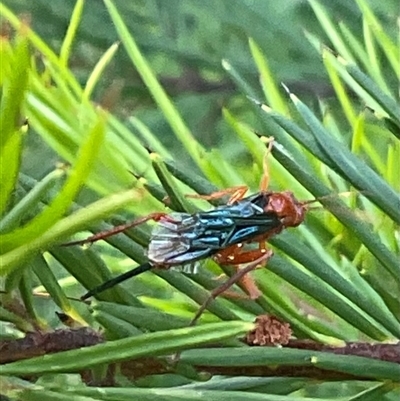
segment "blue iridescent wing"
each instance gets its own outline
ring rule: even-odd
[[[213,241],[217,241],[213,246],[218,248],[219,245],[218,238],[205,238],[204,242],[200,241],[201,236],[199,230],[201,231],[202,227],[198,220],[198,214],[192,215],[182,213],[173,213],[168,216],[168,220],[161,220],[153,229],[147,252],[148,259],[156,265],[166,265],[170,266],[183,264],[205,258],[210,256],[213,245]]]
[[[211,256],[220,250],[239,243],[249,242],[256,237],[267,233],[281,226],[279,218],[273,213],[263,211],[268,201],[267,195],[261,193],[246,198],[231,205],[221,206],[207,212],[200,212],[192,215],[183,213],[172,213],[166,220],[162,219],[153,230],[147,253],[148,258],[154,265],[163,266],[171,266],[191,263]]]

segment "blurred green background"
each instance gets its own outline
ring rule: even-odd
[[[172,96],[184,120],[201,143],[207,148],[220,147],[231,162],[246,162],[246,154],[230,140],[229,126],[221,119],[221,108],[225,106],[257,128],[251,116],[241,116],[242,98],[222,67],[221,60],[228,59],[241,76],[253,84],[255,98],[263,99],[263,95],[258,80],[258,72],[250,53],[247,38],[252,37],[266,55],[278,82],[283,82],[308,104],[317,103],[317,98],[324,98],[327,103],[334,95],[319,54],[305,39],[304,31],[314,33],[325,43],[330,43],[307,1],[286,0],[277,2],[270,1],[162,0],[120,0],[115,3],[137,43],[168,93]],[[137,117],[150,128],[169,149],[183,160],[186,156],[173,138],[170,127],[157,109],[122,46],[103,75],[92,97],[126,122],[132,116]],[[111,44],[119,39],[102,1],[90,1],[85,5],[69,65],[83,86],[95,63]],[[58,52],[66,32],[75,1],[69,0],[37,0],[33,1],[7,0],[5,4],[28,20],[36,32]],[[25,166],[34,177],[42,177],[59,159],[34,135],[30,135]],[[331,1],[320,1],[327,10],[331,19],[345,24],[362,39],[362,15],[355,2],[345,0]],[[399,3],[395,0],[369,3],[390,34],[395,29]],[[40,152],[50,163],[32,163]]]

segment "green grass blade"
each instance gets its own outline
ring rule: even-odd
[[[107,339],[111,340],[115,340],[125,338],[136,336],[142,334],[140,330],[126,321],[118,318],[108,313],[97,309],[93,311],[93,316],[98,323],[103,327],[106,333]]]
[[[101,78],[103,72],[109,64],[113,58],[119,47],[119,43],[115,43],[111,45],[96,64],[86,83],[83,94],[83,98],[88,101],[91,97],[96,85]]]
[[[343,84],[339,77],[338,73],[334,67],[331,63],[331,59],[323,56],[324,65],[328,74],[333,87],[335,91],[344,113],[351,126],[354,126],[356,118],[356,112]]]
[[[150,308],[139,308],[130,306],[120,305],[114,303],[102,302],[97,302],[92,304],[93,312],[103,311],[109,314],[127,322],[134,326],[146,331],[153,331],[168,330],[186,327],[188,327],[190,322],[190,318],[185,318],[163,312]]]
[[[296,124],[288,118],[274,112],[269,106],[265,105],[254,99],[250,99],[257,107],[256,111],[259,113],[261,118],[273,117],[271,119],[276,128],[273,131],[273,135],[276,140],[276,142],[280,144],[291,153],[296,160],[303,164],[305,169],[313,170],[308,160],[300,150],[299,150],[285,133],[285,131],[291,132],[293,137],[311,152],[315,156],[329,166],[330,159],[322,152],[314,138],[309,135]],[[280,126],[284,131],[280,130]]]
[[[318,1],[312,0],[308,1],[320,23],[321,27],[323,28],[334,46],[337,52],[345,58],[349,60],[354,61],[352,53],[349,50],[347,45],[343,39],[340,35],[338,30],[336,26],[330,18],[329,13]]]
[[[18,178],[18,173],[20,166],[22,151],[23,134],[21,130],[15,131],[0,150],[0,178],[1,182],[0,191],[0,216],[6,210]]]
[[[6,145],[8,141],[18,130],[18,122],[21,116],[21,106],[23,102],[28,85],[28,80],[30,68],[30,56],[28,46],[28,42],[25,36],[20,35],[17,39],[15,46],[14,53],[9,55],[11,59],[8,67],[7,78],[3,85],[1,98],[0,117],[0,124],[2,131],[2,140],[0,143],[0,148]]]
[[[221,65],[230,76],[239,88],[241,88],[242,92],[246,94],[251,98],[255,99],[260,98],[262,93],[257,91],[253,87],[253,86],[248,83],[242,76],[237,69],[233,66],[229,60],[223,59]]]
[[[369,225],[355,216],[355,215],[340,199],[326,198],[319,201],[344,225],[357,237],[364,243],[369,250],[382,264],[395,279],[397,282],[400,275],[398,273],[399,267],[396,256],[390,252],[387,248],[374,233],[372,233]],[[295,176],[297,180],[317,198],[331,194],[328,188],[311,175],[304,170],[303,166],[297,163],[297,161],[280,146],[275,146],[273,150],[274,157],[289,171]]]
[[[200,305],[201,305],[210,297],[210,292],[201,287],[192,280],[184,275],[180,272],[170,270],[168,271],[158,269],[153,272],[163,279],[181,293],[186,295]],[[216,298],[209,306],[207,310],[223,320],[233,320],[237,319],[236,314],[225,304],[223,299]]]
[[[382,69],[379,63],[379,56],[375,44],[374,37],[368,24],[365,20],[363,22],[364,40],[367,53],[367,58],[369,61],[369,66],[368,71],[370,76],[377,84],[384,93],[389,94],[391,93],[388,87],[382,74]]]
[[[30,56],[28,46],[28,42],[25,36],[21,35],[17,37],[14,53],[8,52],[7,56],[10,58],[9,63],[5,63],[7,68],[6,73],[3,78],[1,99],[0,106],[0,124],[1,130],[0,153],[0,179],[1,183],[0,190],[0,215],[2,215],[7,205],[17,179],[22,149],[22,142],[24,131],[20,126],[19,122],[21,118],[22,106],[28,86],[28,80],[30,68]]]
[[[341,20],[338,25],[345,40],[352,51],[355,55],[357,59],[369,73],[371,72],[369,69],[370,65],[369,65],[367,53],[363,45],[357,37],[353,33],[348,26]]]
[[[17,314],[10,311],[1,306],[0,307],[0,321],[13,323],[12,324],[18,329],[26,333],[28,332],[32,332],[36,329],[34,329],[34,325],[25,317],[25,318],[22,317]]]
[[[268,263],[268,269],[283,278],[294,286],[318,301],[334,312],[343,319],[373,339],[381,341],[386,340],[390,337],[389,333],[384,330],[381,326],[368,317],[364,313],[360,313],[359,309],[352,304],[344,297],[334,293],[328,285],[316,277],[303,272],[283,260],[282,258],[276,256]],[[398,323],[391,321],[391,327],[395,335],[400,334],[400,327]]]
[[[198,194],[210,194],[214,192],[218,191],[218,187],[211,183],[200,175],[194,172],[189,169],[184,169],[182,165],[172,160],[165,160],[165,165],[168,170],[172,175],[185,184],[191,188]]]
[[[272,244],[285,252],[290,257],[302,264],[306,269],[326,283],[345,297],[345,299],[352,302],[366,314],[372,317],[395,336],[399,336],[400,332],[400,325],[387,308],[380,298],[376,298],[376,294],[372,294],[366,289],[366,285],[360,278],[358,271],[355,270],[352,280],[324,262],[323,257],[313,253],[311,249],[307,248],[304,244],[297,244],[293,245],[294,239],[288,236],[285,238],[275,238],[271,240]],[[275,272],[286,279],[291,275],[291,271],[286,271],[287,269],[279,264],[280,270]],[[299,285],[293,282],[291,283],[304,291],[302,280],[306,277],[293,277]],[[331,303],[335,305],[336,301],[327,301],[325,295],[320,295],[320,302],[324,304],[329,308]],[[352,324],[353,318],[348,315],[345,319]],[[312,289],[309,296],[314,297]],[[345,312],[339,306],[340,313]],[[361,320],[365,323],[365,318],[361,316]],[[371,327],[371,322],[368,322],[367,326]],[[299,272],[300,276],[305,273]],[[317,288],[316,293],[320,292]],[[330,296],[338,296],[332,294]],[[344,307],[347,309],[348,305]]]
[[[147,61],[141,53],[134,39],[128,29],[116,7],[111,0],[103,0],[106,6],[116,28],[120,38],[128,54],[150,92],[153,98],[160,108],[175,134],[191,156],[200,167],[202,165],[201,158],[202,150],[200,146],[192,135],[189,129],[182,119],[171,100],[166,93],[157,80]]]
[[[385,54],[389,62],[398,78],[400,78],[400,59],[398,50],[398,46],[394,42],[388,35],[376,16],[375,16],[367,2],[364,0],[356,0],[359,7],[362,12],[363,16],[367,21],[379,44],[382,50]]]
[[[21,20],[7,8],[4,4],[0,3],[0,13],[11,25],[14,29],[18,31],[22,29],[25,34],[27,38],[44,58],[49,60],[52,65],[57,66],[67,83],[71,88],[76,95],[82,92],[79,84],[71,72],[71,71],[63,67],[59,62],[59,58],[49,46],[31,29]]]
[[[343,173],[357,189],[365,191],[365,195],[396,222],[400,224],[400,211],[397,206],[400,201],[399,197],[388,184],[371,169],[368,165],[357,158],[344,146],[330,135],[325,129],[309,108],[294,95],[290,94],[291,99],[309,127],[314,137],[329,156],[336,166],[336,170],[342,171]]]
[[[16,227],[21,219],[28,214],[31,209],[37,205],[43,197],[65,173],[65,169],[56,169],[50,173],[45,177],[25,196],[0,220],[0,232],[5,232]]]
[[[46,209],[25,226],[11,233],[0,235],[0,240],[3,252],[14,249],[33,240],[50,228],[57,220],[63,216],[70,206],[83,184],[90,171],[91,167],[94,163],[103,140],[104,134],[104,119],[100,118],[98,122],[92,129],[86,142],[82,147],[76,163],[75,168],[71,171],[71,175],[58,195],[47,209]]]
[[[19,266],[31,256],[37,252],[48,248],[59,241],[64,240],[70,235],[84,229],[89,225],[104,218],[120,208],[130,204],[137,193],[134,189],[114,195],[110,196],[92,204],[86,208],[79,211],[68,217],[61,220],[56,223],[42,235],[28,243],[3,255],[0,256],[1,275],[7,274]]]
[[[281,366],[314,366],[339,372],[347,373],[355,376],[379,380],[391,380],[395,382],[399,382],[400,372],[400,366],[395,363],[382,361],[375,359],[349,355],[337,355],[330,353],[295,349],[266,347],[252,347],[248,348],[237,348],[219,349],[217,353],[214,349],[205,349],[184,351],[181,356],[181,361],[185,363],[202,366],[268,366],[272,367]]]
[[[142,356],[155,356],[169,354],[186,348],[215,342],[219,342],[242,335],[254,327],[252,323],[234,321],[204,325],[197,327],[184,328],[141,335],[137,336],[84,348],[29,359],[10,363],[2,366],[0,371],[2,375],[32,375],[48,373],[81,371],[83,369],[106,363],[115,363],[130,359],[136,359]]]
[[[151,157],[152,161],[152,165],[163,187],[168,195],[171,206],[172,209],[178,212],[185,212],[194,213],[196,209],[185,197],[183,193],[179,190],[177,182],[174,182],[174,178],[168,170],[158,154],[152,152]]]
[[[73,311],[70,300],[68,299],[50,268],[43,256],[44,255],[38,254],[32,258],[31,263],[32,269],[35,274],[54,302],[67,314],[76,320],[77,320],[77,313]]]
[[[73,397],[74,401],[97,401],[100,396],[101,400],[110,401],[129,401],[133,400],[148,401],[175,401],[179,400],[192,401],[208,401],[212,400],[225,401],[314,401],[315,398],[291,395],[286,396],[284,395],[268,394],[264,392],[248,390],[247,386],[241,391],[232,391],[230,388],[225,390],[189,389],[175,386],[171,388],[139,388],[135,387],[117,388],[98,388],[92,387],[71,389],[66,393],[65,397]],[[63,395],[54,391],[44,391],[45,395],[52,398],[27,398],[36,392],[40,395],[39,391],[32,389],[27,389],[25,398],[21,401],[68,401]],[[204,375],[197,375],[196,380],[204,380]],[[335,398],[324,398],[324,401],[335,401]],[[189,368],[185,367],[184,374],[188,373]]]
[[[284,115],[288,115],[289,113],[288,106],[280,92],[275,79],[272,75],[271,71],[266,58],[262,53],[261,49],[251,37],[249,40],[249,46],[254,60],[257,66],[259,71],[261,84],[264,92],[264,95],[267,100],[268,104],[278,112]]]
[[[60,50],[60,63],[65,67],[67,67],[70,54],[72,49],[72,45],[78,30],[79,24],[80,24],[85,0],[77,0],[74,9],[72,13],[67,31]]]
[[[39,316],[39,311],[35,304],[32,290],[33,284],[32,279],[32,275],[31,271],[25,270],[22,275],[19,284],[18,288],[21,298],[26,316],[35,326],[39,327],[44,330],[49,329],[47,322]]]
[[[339,57],[338,56],[338,61],[344,66],[346,70],[359,86],[369,94],[382,108],[392,119],[400,127],[400,115],[399,106],[394,99],[382,91],[382,89],[356,66]]]
[[[78,248],[74,249],[59,246],[61,247],[54,247],[51,251],[52,256],[63,265],[63,266],[71,275],[77,279],[82,286],[89,290],[112,278],[112,275],[106,267],[103,261],[100,262],[94,258],[91,258],[90,252]],[[98,298],[109,301],[113,301],[135,306],[140,307],[143,305],[141,303],[136,297],[132,295],[124,288],[120,286],[115,286],[109,291],[105,291],[95,296]]]

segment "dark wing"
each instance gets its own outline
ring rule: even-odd
[[[155,265],[164,266],[171,266],[185,264],[209,257],[221,250],[238,243],[249,242],[256,237],[267,233],[281,226],[279,218],[273,212],[265,212],[264,208],[268,201],[267,195],[261,193],[244,199],[232,205],[221,206],[207,212],[202,212],[191,215],[183,213],[173,213],[166,219],[162,219],[153,230],[148,249],[148,258]]]
[[[173,213],[168,216],[168,219],[162,219],[153,229],[147,252],[149,260],[156,265],[161,265],[171,266],[189,263],[197,260],[206,258],[220,248],[220,230],[213,235],[212,233],[205,233],[206,229],[200,221],[197,214],[191,215],[183,213]]]
[[[265,211],[269,201],[269,193],[261,192],[238,201],[231,205],[219,207],[209,212],[201,213],[200,216],[204,216],[204,220],[212,220],[213,215],[221,220],[224,219],[233,221],[229,228],[231,230],[225,235],[220,250],[239,243],[249,243],[255,238],[274,231],[282,226],[281,220],[276,213],[269,211]]]

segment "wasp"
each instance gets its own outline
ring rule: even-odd
[[[85,300],[130,278],[152,269],[167,269],[177,266],[196,268],[201,260],[211,258],[219,264],[237,267],[237,271],[223,284],[211,292],[210,296],[200,308],[192,322],[196,321],[212,300],[239,281],[243,284],[251,299],[262,295],[254,283],[246,274],[252,270],[266,264],[273,254],[266,244],[271,237],[290,227],[296,227],[303,222],[309,201],[299,202],[290,191],[278,192],[268,191],[269,174],[265,157],[263,174],[259,192],[246,197],[247,187],[241,186],[227,189],[207,195],[190,195],[192,197],[210,200],[219,198],[229,194],[231,195],[226,205],[219,206],[207,211],[203,211],[192,214],[186,213],[172,213],[156,212],[122,225],[117,226],[109,231],[101,232],[81,241],[70,242],[66,245],[89,244],[152,220],[157,222],[152,231],[147,251],[147,262],[88,291],[81,299]],[[271,152],[272,141],[266,154]]]

